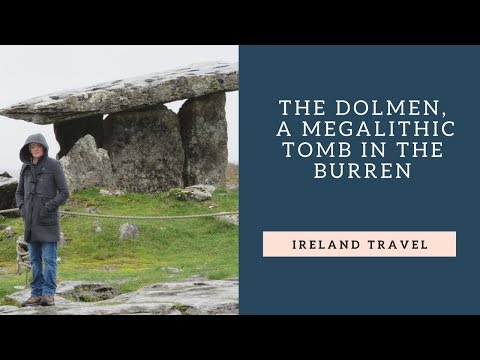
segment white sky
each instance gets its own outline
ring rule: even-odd
[[[58,45],[52,46],[0,45],[0,108],[4,108],[20,101],[58,91],[93,85],[99,83],[173,69],[198,62],[211,61],[238,62],[238,46],[234,45],[211,46],[197,45],[152,45],[148,46],[132,45],[76,45],[72,46]],[[60,149],[54,134],[53,125],[38,125],[25,121],[12,119],[0,116],[0,142],[2,150],[0,157],[0,173],[6,170],[13,176],[17,176],[21,166],[18,154],[27,137],[31,134],[40,132],[44,134],[50,147],[49,155],[54,158]],[[238,91],[227,93],[226,112],[228,127],[228,158],[230,162],[238,163]],[[165,104],[174,111],[177,112],[183,101]]]

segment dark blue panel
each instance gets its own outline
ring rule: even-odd
[[[480,314],[480,292],[477,279],[480,273],[479,196],[478,136],[480,128],[479,112],[480,46],[240,46],[240,53],[240,300],[240,314]],[[335,100],[377,99],[380,105],[387,100],[436,99],[440,101],[439,110],[448,113],[445,119],[440,116],[382,116],[374,120],[455,120],[455,136],[448,138],[396,137],[395,141],[443,141],[443,158],[400,159],[392,152],[375,162],[411,162],[411,177],[399,179],[314,179],[314,162],[362,162],[358,152],[347,159],[285,158],[280,141],[317,141],[326,139],[299,136],[301,120],[315,121],[316,116],[282,117],[278,99],[325,99],[327,114],[317,120],[332,120],[371,121],[373,116],[334,116]],[[329,230],[453,230],[457,232],[457,258],[262,258],[262,232],[266,230],[316,231]],[[281,121],[286,119],[292,127],[298,121],[297,131],[289,138],[275,137]],[[327,141],[349,141],[354,145],[366,139],[335,137]],[[371,141],[385,141],[381,137]]]

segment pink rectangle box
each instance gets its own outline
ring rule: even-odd
[[[456,231],[315,231],[263,231],[263,257],[270,257],[456,257]]]

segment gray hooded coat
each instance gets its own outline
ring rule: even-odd
[[[56,242],[60,240],[59,212],[58,207],[67,200],[69,193],[65,176],[61,165],[59,161],[48,156],[48,145],[45,138],[42,134],[35,134],[28,137],[24,145],[20,151],[20,158],[23,163],[16,192],[16,203],[20,210],[22,215],[24,226],[24,239],[28,242]],[[32,162],[32,157],[29,150],[29,143],[38,143],[44,145],[44,155],[35,166]]]

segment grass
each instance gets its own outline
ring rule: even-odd
[[[116,283],[121,292],[134,291],[145,285],[158,282],[177,281],[200,273],[211,279],[221,279],[238,276],[238,227],[214,217],[204,218],[165,220],[145,220],[109,219],[63,215],[61,219],[61,230],[66,238],[66,245],[60,246],[58,255],[61,259],[58,265],[57,280],[80,280]],[[206,202],[184,201],[178,200],[167,192],[152,194],[137,194],[129,193],[119,196],[101,196],[98,188],[91,188],[73,193],[67,203],[61,209],[85,213],[85,208],[93,206],[100,210],[99,214],[126,215],[183,215],[213,213],[238,210],[238,189],[216,189],[211,200]],[[25,275],[16,275],[16,258],[15,239],[24,232],[21,218],[3,218],[0,222],[12,227],[16,233],[14,238],[7,239],[0,229],[0,304],[6,304],[5,296],[16,291],[13,287],[17,285],[25,285]],[[136,237],[124,240],[119,239],[119,226],[126,222],[136,223],[141,233]],[[100,222],[101,232],[95,232],[94,220]]]

